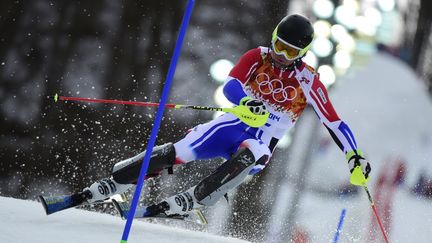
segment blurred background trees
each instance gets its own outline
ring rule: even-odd
[[[2,183],[2,193],[20,197],[28,197],[41,190],[41,180],[51,184],[77,189],[109,170],[112,162],[140,150],[145,142],[151,122],[152,109],[146,112],[129,107],[91,106],[68,104],[55,104],[51,98],[54,94],[125,99],[156,100],[163,84],[162,80],[167,69],[183,7],[180,2],[160,1],[151,4],[137,1],[112,2],[108,1],[75,2],[63,1],[6,1],[2,3],[1,26],[2,33],[1,44],[1,106],[2,118],[1,131],[2,153],[1,178],[9,183]]]
[[[405,11],[404,15],[407,25],[405,38],[406,42],[406,46],[412,56],[408,59],[410,64],[425,81],[426,79],[430,94],[432,91],[432,72],[431,68],[432,62],[432,33],[431,29],[432,25],[432,1],[420,0],[418,1],[410,1],[408,8],[414,10],[411,12]],[[414,35],[410,34],[415,30]]]
[[[94,174],[106,174],[117,160],[136,153],[144,148],[155,110],[121,106],[89,104],[55,103],[52,98],[53,94],[87,97],[131,100],[158,101],[164,82],[185,4],[180,1],[122,1],[114,2],[101,0],[72,2],[36,0],[32,1],[2,1],[0,11],[0,58],[1,140],[1,179],[7,182],[0,185],[2,194],[20,197],[30,197],[40,192],[40,185],[29,186],[51,177],[58,178],[48,184],[59,184],[76,189],[86,185]],[[171,97],[172,102],[199,104],[213,104],[207,97],[216,86],[208,76],[208,65],[217,58],[228,57],[235,61],[242,52],[259,44],[267,45],[274,25],[286,11],[286,1],[269,1],[263,9],[260,5],[241,1],[231,5],[229,0],[212,3],[198,1],[195,10],[182,58]],[[167,111],[164,127],[159,133],[159,143],[178,139],[190,127],[211,118],[211,114],[194,112],[183,115]],[[224,43],[225,36],[234,36],[230,43]],[[173,121],[174,115],[180,116],[179,120]],[[187,90],[202,91],[198,93]]]

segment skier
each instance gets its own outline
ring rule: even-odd
[[[184,215],[194,209],[213,205],[230,190],[241,184],[247,176],[258,173],[269,163],[272,153],[282,135],[293,127],[307,104],[311,104],[320,120],[329,131],[333,139],[346,155],[348,166],[351,172],[359,165],[365,178],[367,178],[371,170],[370,164],[365,160],[348,125],[339,118],[331,103],[324,85],[320,82],[318,73],[301,60],[310,48],[314,33],[313,27],[308,19],[300,15],[290,15],[283,18],[274,30],[270,47],[259,47],[246,52],[231,71],[224,86],[224,95],[234,104],[247,107],[255,114],[261,115],[269,112],[269,119],[265,125],[257,128],[251,127],[245,124],[232,114],[227,113],[207,123],[196,126],[182,139],[176,142],[157,146],[153,149],[146,178],[157,176],[163,170],[199,159],[222,157],[227,160],[218,169],[191,188],[147,208],[149,216],[161,214],[168,215]],[[98,181],[73,196],[73,200],[78,204],[84,202],[94,203],[124,192],[131,188],[137,182],[145,151],[134,157],[121,161],[114,165],[111,176]]]

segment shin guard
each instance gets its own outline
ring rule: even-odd
[[[114,165],[113,169],[112,176],[116,182],[123,184],[129,184],[136,183],[137,179],[138,179],[144,156],[146,151],[145,151],[133,157],[122,161]],[[161,170],[172,167],[174,165],[176,157],[176,153],[174,147],[172,143],[168,143],[160,146],[155,146],[152,152],[147,174],[147,175],[158,174]]]
[[[194,194],[199,204],[209,206],[213,205],[230,190],[241,184],[249,173],[252,168],[256,165],[256,161],[252,152],[252,151],[247,148],[240,148],[233,156],[233,157],[220,166],[215,172],[204,179],[195,187]],[[263,160],[267,160],[268,156],[264,155],[259,161]]]

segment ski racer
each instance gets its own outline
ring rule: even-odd
[[[196,126],[182,139],[176,142],[157,146],[153,149],[146,178],[157,176],[162,170],[200,159],[222,157],[227,160],[211,174],[189,189],[148,207],[149,215],[163,214],[168,215],[184,215],[194,209],[213,205],[230,190],[241,184],[248,175],[256,174],[266,167],[278,142],[285,132],[291,129],[308,104],[312,106],[317,115],[336,143],[345,154],[350,172],[359,166],[365,178],[368,178],[371,168],[370,164],[364,159],[362,151],[358,148],[353,134],[347,124],[339,118],[332,105],[325,87],[319,79],[319,74],[301,60],[310,48],[314,33],[313,27],[308,19],[300,15],[290,15],[283,18],[274,30],[270,47],[257,47],[246,52],[230,72],[223,89],[225,97],[236,105],[248,107],[255,115],[270,113],[266,124],[257,128],[248,126],[232,114],[226,113],[207,123]],[[116,194],[120,194],[133,187],[138,178],[145,151],[135,156],[116,163],[110,176],[95,182],[82,192],[72,195],[77,204],[84,202],[92,203],[104,200]]]

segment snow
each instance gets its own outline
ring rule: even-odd
[[[49,216],[46,216],[42,206],[38,202],[21,200],[10,198],[0,197],[0,228],[2,232],[0,235],[0,242],[15,243],[78,243],[89,243],[102,242],[107,243],[116,242],[120,242],[125,222],[118,217],[104,214],[75,209],[66,210]],[[162,243],[166,242],[187,243],[201,242],[212,243],[236,243],[247,242],[241,240],[223,237],[201,232],[196,232],[188,230],[134,220],[128,242],[155,242]]]

